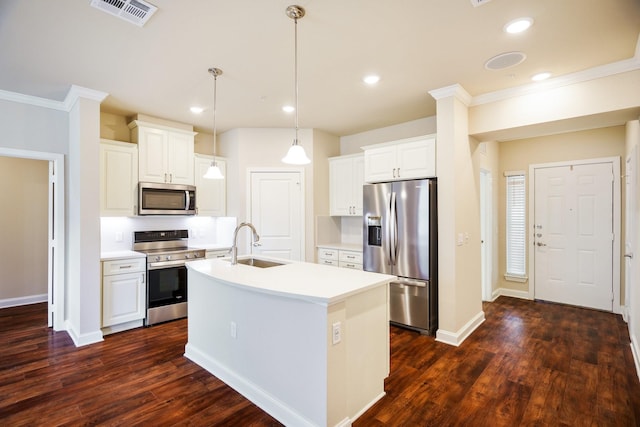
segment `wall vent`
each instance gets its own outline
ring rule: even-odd
[[[141,27],[145,24],[156,11],[158,8],[142,0],[91,0],[91,6],[127,21]]]
[[[487,3],[492,0],[470,0],[473,6],[476,7],[483,5]]]

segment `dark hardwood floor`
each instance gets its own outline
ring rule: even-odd
[[[487,321],[459,347],[452,347],[404,329],[391,327],[391,374],[386,383],[387,395],[356,421],[353,426],[535,426],[640,426],[640,386],[632,358],[626,324],[617,315],[567,306],[500,297],[496,302],[484,304]],[[213,376],[183,357],[187,320],[182,320],[107,336],[102,343],[76,348],[66,333],[50,331],[46,326],[46,305],[38,304],[0,310],[0,426],[113,425],[276,426],[280,424]]]

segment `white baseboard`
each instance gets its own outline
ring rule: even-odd
[[[65,323],[66,330],[69,335],[73,341],[76,347],[79,347],[100,342],[104,340],[102,332],[100,330],[96,331],[86,334],[78,334],[72,323],[67,320]]]
[[[0,300],[0,308],[6,308],[32,304],[46,302],[48,301],[48,294],[44,293],[46,294],[33,295],[21,297],[4,299]]]
[[[631,336],[631,348],[637,374],[639,379],[640,379],[640,348],[637,338],[636,340],[634,336]]]
[[[530,300],[529,293],[528,291],[524,291],[516,290],[505,288],[499,288],[498,290],[494,291],[494,295],[497,294],[495,298],[502,296],[514,297],[515,298]]]
[[[449,345],[458,346],[467,338],[483,323],[485,319],[483,310],[478,313],[471,320],[456,332],[452,332],[441,329],[438,329],[436,333],[436,341],[442,342]]]

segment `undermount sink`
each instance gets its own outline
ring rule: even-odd
[[[272,261],[270,261],[251,257],[249,258],[238,259],[237,262],[238,264],[242,264],[261,268],[265,268],[283,265],[285,264],[281,263]]]

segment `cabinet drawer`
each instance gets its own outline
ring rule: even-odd
[[[318,250],[318,257],[319,259],[330,260],[336,260],[336,262],[339,258],[338,254],[338,250],[334,249],[320,248]]]
[[[207,259],[218,258],[223,258],[231,255],[229,250],[207,250],[206,253],[206,257]]]
[[[137,272],[146,272],[146,258],[142,257],[143,258],[134,258],[117,260],[107,261],[103,261],[103,275],[107,276],[108,275],[121,274]]]
[[[349,263],[362,264],[362,253],[360,252],[344,251],[340,251],[339,254],[339,260],[342,264],[342,262]]]
[[[340,261],[339,263],[339,267],[343,268],[347,268],[359,270],[363,270],[363,268],[362,264],[359,263],[347,262]]]
[[[325,259],[320,258],[318,261],[318,264],[328,265],[331,266],[336,266],[336,268],[339,264],[337,260]]]

